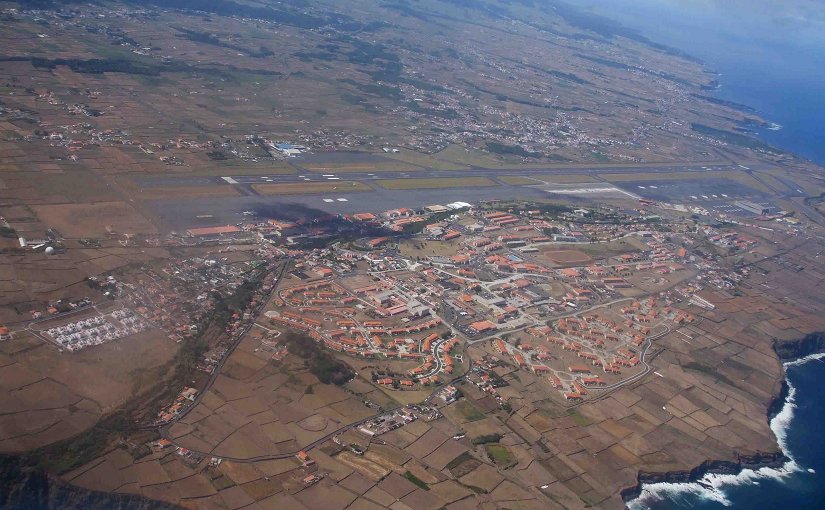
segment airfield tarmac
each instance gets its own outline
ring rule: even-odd
[[[748,187],[734,181],[726,179],[711,178],[692,181],[681,180],[677,181],[654,181],[650,180],[642,181],[628,181],[622,183],[622,187],[645,198],[658,201],[678,201],[688,203],[722,200],[747,200],[758,201],[771,199],[771,195]]]
[[[470,168],[463,170],[422,169],[411,171],[381,171],[376,163],[389,160],[380,156],[368,160],[376,169],[369,171],[336,171],[333,163],[326,163],[319,155],[290,159],[296,170],[295,174],[203,176],[142,176],[133,178],[136,185],[146,189],[194,186],[230,187],[238,192],[237,196],[151,200],[145,202],[161,220],[176,231],[195,226],[209,226],[239,223],[257,218],[273,217],[286,208],[298,208],[318,214],[350,214],[360,212],[380,212],[399,207],[419,208],[428,205],[464,201],[555,198],[568,201],[580,199],[647,199],[693,205],[714,209],[731,207],[735,200],[749,200],[768,205],[769,195],[735,181],[716,177],[720,172],[742,170],[738,165],[727,164],[642,166],[551,166],[540,168]],[[329,187],[324,192],[261,195],[259,185],[269,185],[270,189],[279,184],[298,186],[304,184]],[[489,179],[491,185],[475,187],[470,186],[418,189],[405,185],[421,178],[422,188],[438,179],[472,182],[472,178]],[[573,184],[552,181],[554,175],[564,176],[579,175],[591,177],[594,182]],[[507,176],[520,176],[535,180],[535,184],[508,184],[499,178]],[[684,173],[689,171],[696,174],[696,178],[676,180],[665,177],[676,172]],[[633,180],[632,176],[642,174],[649,175],[663,174],[661,179]],[[386,182],[406,181],[403,189],[388,189]],[[358,182],[366,191],[352,192],[346,189]],[[319,169],[322,164],[330,164],[328,169]],[[312,171],[304,169],[301,165],[312,166]],[[336,189],[336,182],[341,182],[341,190]]]
[[[306,163],[302,157],[300,162],[289,161],[296,169],[296,173],[292,174],[251,175],[231,174],[224,176],[143,176],[135,178],[135,183],[143,187],[219,185],[231,185],[240,186],[267,183],[332,182],[339,180],[366,182],[385,179],[418,178],[422,179],[476,177],[517,176],[539,175],[544,176],[577,174],[594,176],[603,174],[643,173],[647,174],[695,171],[698,179],[702,179],[701,172],[707,171],[740,170],[737,165],[725,164],[692,165],[636,166],[599,166],[585,167],[579,166],[495,169],[476,167],[460,170],[420,169],[408,171],[383,171],[377,168],[371,171],[345,171],[337,172],[332,166],[328,170],[306,169],[300,165]]]
[[[254,219],[244,215],[244,211],[255,212],[257,217],[277,217],[278,210],[284,208],[300,208],[309,212],[314,210],[319,216],[325,213],[338,214],[350,214],[360,212],[381,212],[399,207],[418,208],[432,204],[444,204],[457,201],[477,202],[483,200],[506,199],[531,199],[546,198],[548,194],[541,189],[502,185],[483,188],[461,188],[414,190],[388,190],[378,187],[372,192],[310,194],[267,196],[253,196],[249,195],[217,199],[165,200],[152,201],[147,203],[159,217],[173,229],[180,230],[195,226],[208,226],[238,223]]]

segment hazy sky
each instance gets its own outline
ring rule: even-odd
[[[691,27],[709,21],[722,32],[724,37],[745,42],[749,40],[768,41],[783,46],[800,46],[812,49],[825,49],[825,0],[568,0],[572,3],[619,20],[630,26],[652,28],[658,31]],[[660,26],[652,27],[647,23],[634,18],[640,14],[659,20]]]
[[[825,96],[822,92],[822,85],[825,81],[825,0],[564,0],[570,3],[616,20],[639,31],[652,40],[684,51],[703,60],[709,68],[721,73],[722,89],[715,93],[721,97],[753,106],[768,120],[783,125],[784,130],[762,134],[770,142],[803,154],[825,165],[825,150],[821,138],[821,124],[825,114]]]
[[[785,24],[804,25],[813,27],[822,25],[825,21],[825,1],[821,0],[678,0],[640,0],[649,3],[689,5],[704,9],[713,10],[722,13],[728,13],[742,15],[746,17],[763,17],[770,19],[779,24]]]

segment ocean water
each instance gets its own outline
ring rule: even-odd
[[[825,0],[565,0],[572,4],[617,21],[659,44],[664,44],[698,58],[719,75],[720,88],[710,93],[717,97],[752,107],[764,120],[777,125],[772,129],[760,129],[756,134],[766,142],[825,166]],[[825,379],[825,355],[815,355],[786,365],[789,394],[784,406],[770,424],[783,451],[790,460],[780,469],[746,470],[737,475],[709,475],[696,483],[645,485],[639,498],[627,504],[632,510],[714,510],[728,508],[746,510],[825,510],[825,442],[821,433],[825,428],[825,396],[821,384]]]
[[[825,11],[825,0],[566,0],[577,6],[612,19],[634,29],[654,42],[670,46],[700,59],[711,69],[719,73],[720,89],[711,93],[718,97],[749,106],[769,122],[782,127],[777,130],[759,129],[758,136],[769,143],[825,166]]]
[[[765,120],[776,125],[773,129],[760,129],[757,133],[764,141],[825,166],[825,0],[565,0],[571,4],[617,21],[653,41],[677,49],[702,60],[707,68],[718,73],[719,89],[709,93],[721,98],[751,107]],[[780,469],[745,470],[738,475],[709,475],[696,483],[645,485],[641,496],[628,504],[631,510],[714,510],[728,508],[746,510],[825,510],[825,443],[822,433],[825,428],[825,396],[821,384],[825,379],[825,355],[816,355],[785,365],[790,392],[783,408],[770,424],[789,462]]]
[[[819,354],[785,364],[790,391],[783,407],[770,423],[782,449],[790,460],[779,469],[765,468],[757,470],[745,470],[737,475],[708,475],[698,482],[683,484],[671,484],[667,483],[644,485],[641,496],[628,504],[630,510],[716,510],[720,509],[775,510],[825,510],[825,443],[822,439],[823,424],[825,420],[825,394],[821,390],[821,381],[825,380],[825,354]]]

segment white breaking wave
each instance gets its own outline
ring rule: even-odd
[[[665,483],[643,484],[640,496],[626,504],[630,510],[644,510],[649,508],[649,504],[660,501],[688,502],[695,498],[707,501],[713,501],[725,506],[730,506],[731,502],[725,492],[724,488],[748,484],[757,486],[762,479],[782,480],[793,474],[804,470],[792,456],[787,447],[787,434],[793,419],[796,406],[796,388],[788,381],[788,392],[782,410],[771,419],[770,426],[777,439],[778,446],[789,460],[780,468],[743,469],[740,473],[734,475],[718,474],[708,474],[696,482],[684,483]],[[785,368],[802,365],[812,361],[825,359],[825,353],[818,353],[796,360],[784,363]],[[807,472],[814,472],[810,468]]]
[[[825,359],[825,353],[817,353],[795,360],[784,363],[785,368],[792,366],[799,366],[807,363],[813,361]]]

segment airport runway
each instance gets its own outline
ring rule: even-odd
[[[504,169],[476,168],[455,171],[428,169],[406,172],[389,171],[324,173],[304,171],[298,167],[295,174],[204,176],[149,176],[136,178],[135,182],[144,187],[205,186],[234,186],[242,196],[203,199],[157,200],[151,202],[153,209],[171,228],[181,230],[191,227],[235,224],[260,218],[277,217],[284,211],[303,211],[309,214],[350,214],[358,212],[381,212],[398,207],[419,208],[432,204],[445,204],[457,201],[475,202],[498,199],[535,199],[556,197],[567,200],[606,198],[643,198],[705,207],[719,211],[736,214],[736,208],[731,206],[734,200],[747,199],[768,205],[768,196],[735,182],[713,176],[702,176],[703,172],[745,169],[733,164],[645,166],[598,166],[590,168],[568,167]],[[663,174],[663,180],[627,181],[611,184],[600,179],[593,183],[569,184],[545,184],[536,179],[536,186],[514,186],[497,180],[498,186],[432,189],[391,190],[383,188],[374,181],[381,179],[417,179],[474,177],[523,176],[537,175],[550,176],[572,173],[593,175],[630,173]],[[369,184],[373,191],[359,192],[345,192],[345,188],[320,193],[262,196],[255,192],[252,185],[270,183],[335,182],[355,181]],[[676,182],[664,178],[664,173],[696,171],[696,179]]]
[[[691,171],[697,172],[697,179],[701,179],[701,172],[706,171],[733,170],[743,170],[738,165],[728,164],[713,164],[642,166],[631,167],[625,166],[596,166],[589,168],[580,166],[537,168],[497,169],[475,167],[463,170],[450,170],[424,169],[404,172],[375,170],[370,172],[336,172],[332,170],[323,172],[304,170],[300,169],[300,162],[295,162],[297,173],[291,174],[253,175],[231,174],[224,176],[151,176],[135,178],[135,182],[144,187],[188,186],[211,185],[234,185],[247,186],[252,184],[351,181],[363,182],[384,179],[445,178],[515,176],[580,174],[594,176],[598,174],[647,173],[663,173]]]

